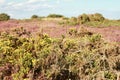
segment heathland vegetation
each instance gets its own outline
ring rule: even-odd
[[[5,30],[0,32],[0,80],[119,80],[120,74],[120,46],[119,42],[108,42],[102,35],[91,32],[85,28],[88,27],[100,27],[98,28],[114,26],[119,27],[120,27],[120,21],[118,20],[111,20],[104,18],[101,14],[97,13],[95,14],[83,14],[77,17],[74,17],[68,18],[58,14],[51,14],[46,17],[41,17],[37,15],[32,15],[31,19],[23,20],[18,20],[17,24],[21,22],[22,24],[23,22],[26,26],[29,24],[31,25],[32,21],[40,21],[39,25],[40,24],[42,24],[42,27],[46,27],[45,24],[51,25],[54,23],[47,22],[50,18],[51,22],[55,22],[56,18],[61,19],[57,21],[56,22],[58,26],[63,28],[66,26],[81,26],[83,27],[75,28],[77,27],[68,28],[65,35],[61,34],[61,36],[56,38],[55,37],[51,37],[46,34],[42,33],[45,31],[39,29],[38,33],[34,34],[28,30],[24,26],[22,27],[17,28],[15,27],[9,30],[5,31]],[[2,21],[9,20],[4,17],[1,18],[1,14],[0,16],[1,22],[2,25]],[[31,28],[34,33],[36,28],[28,27]],[[56,31],[58,32],[53,34],[61,33],[60,32]],[[7,13],[6,16],[8,16]]]
[[[5,13],[1,13],[0,16],[0,21],[6,21],[10,19],[10,16],[9,15]]]
[[[64,25],[68,24],[66,25],[82,25],[90,27],[105,27],[116,26],[120,26],[120,20],[110,20],[106,18],[101,14],[100,13],[97,13],[93,14],[83,14],[77,17],[66,18],[62,18],[66,20],[59,23],[61,24]]]

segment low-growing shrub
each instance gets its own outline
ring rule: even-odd
[[[83,37],[89,35],[90,36],[94,33],[90,32],[83,27],[78,28],[80,29],[72,28],[69,29],[69,34],[76,37]]]
[[[106,19],[101,15],[103,14],[97,13],[96,13],[92,16],[94,17],[94,21],[101,21],[101,22]]]
[[[109,43],[104,41],[101,37],[101,35],[97,34],[88,35],[86,34],[87,30],[81,29],[79,33],[85,33],[84,36],[79,36],[72,38],[68,37],[64,37],[59,39],[54,39],[44,34],[36,35],[36,37],[28,36],[26,37],[15,35],[17,32],[13,34],[11,33],[1,33],[0,36],[0,79],[3,80],[31,80],[79,80],[102,79],[100,80],[109,79],[116,80],[118,77],[118,80],[119,80],[118,76],[116,72],[119,72],[119,61],[120,47],[116,44]],[[77,31],[71,28],[71,32],[76,33],[77,33]],[[23,33],[25,29],[22,28]],[[18,30],[22,29],[17,29],[14,31]],[[27,34],[26,32],[25,34],[21,34],[23,35]]]
[[[83,14],[77,17],[79,18],[77,19],[79,24],[90,24],[97,25],[95,24],[99,25],[99,23],[102,24],[103,23],[105,19],[102,15],[103,14],[97,13],[93,14]]]
[[[46,17],[53,18],[61,18],[65,16],[58,14],[57,14],[50,14]]]
[[[87,14],[83,14],[78,17],[78,22],[81,24],[83,24],[90,21],[89,16]]]

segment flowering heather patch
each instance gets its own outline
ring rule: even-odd
[[[82,27],[78,25],[79,26],[64,26],[64,27],[58,24],[59,21],[51,20],[39,20],[41,21],[37,20],[22,21],[16,20],[11,20],[7,21],[4,21],[0,22],[0,31],[7,31],[13,29],[17,27],[25,27],[23,28],[29,31],[34,35],[37,33],[40,33],[42,30],[42,32],[47,34],[52,37],[61,37],[61,35],[66,35],[71,27],[74,28],[80,29],[78,28]],[[99,28],[92,27],[94,28],[89,27],[85,27],[87,30],[92,32],[101,34],[107,41],[118,42],[120,42],[120,27],[114,26],[113,27]]]
[[[112,42],[110,41],[115,42],[120,42],[120,27],[114,27],[100,28],[93,28],[87,27],[88,30],[92,32],[101,34],[106,40]]]

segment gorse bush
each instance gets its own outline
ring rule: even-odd
[[[68,20],[67,21],[62,23],[63,24],[72,25],[76,25],[81,24],[79,25],[84,24],[91,24],[96,25],[96,24],[100,25],[98,23],[102,24],[106,19],[101,15],[103,14],[97,13],[93,14],[83,14],[79,16],[76,18],[77,17],[72,17]]]
[[[78,22],[81,24],[83,24],[90,21],[90,20],[87,14],[83,14],[78,17]]]
[[[103,14],[96,13],[93,15],[94,21],[102,21],[106,19],[101,15]]]
[[[63,21],[60,21],[59,24],[65,26],[67,25],[70,26],[82,25],[90,27],[105,27],[116,26],[120,26],[120,20],[112,20],[106,19],[103,15],[99,13],[94,13],[96,14],[83,14],[77,17],[73,17],[69,18],[65,19],[67,18],[64,19],[63,17]]]
[[[9,15],[5,13],[1,13],[0,16],[0,21],[6,21],[10,19],[10,16]]]
[[[40,34],[35,37],[29,36],[23,37],[23,35],[29,35],[27,34],[23,34],[19,33],[20,29],[23,33],[24,31],[27,33],[23,28],[19,29],[15,29],[14,35],[11,33],[1,33],[0,36],[0,79],[3,80],[54,80],[70,80],[68,79],[75,80],[83,80],[102,79],[106,79],[117,80],[118,77],[117,72],[119,72],[120,68],[119,69],[120,59],[120,55],[119,57],[120,51],[120,47],[115,44],[105,42],[99,34],[86,35],[86,30],[82,28],[80,31],[72,29],[71,28],[71,32],[76,33],[84,34],[84,36],[78,36],[73,38],[65,37],[58,39],[51,38],[46,35]],[[18,34],[22,34],[19,37]]]
[[[101,15],[103,14],[97,13],[93,14],[83,14],[79,16],[78,17],[78,21],[81,25],[82,24],[89,22],[96,21],[101,22],[105,20],[105,18]]]
[[[91,22],[92,21],[96,21],[101,22],[105,20],[105,18],[101,15],[103,14],[97,13],[93,14],[88,15]]]
[[[70,28],[69,31],[69,35],[75,37],[79,37],[90,36],[94,34],[91,32],[90,32],[82,27],[78,29],[74,28]]]

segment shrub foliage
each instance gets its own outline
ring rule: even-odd
[[[31,18],[32,19],[38,18],[38,16],[36,15],[32,15]]]
[[[61,18],[65,16],[58,14],[57,14],[50,14],[46,17],[53,18]]]
[[[105,27],[106,25],[109,25],[108,23],[111,23],[112,25],[113,23],[112,24],[111,21],[104,18],[102,14],[99,13],[95,13],[95,14],[83,14],[79,16],[77,18],[76,17],[71,17],[71,18],[69,18],[68,20],[66,20],[61,23],[59,23],[63,25],[64,24],[72,26],[71,25],[80,25],[83,24],[83,25],[87,25],[87,26],[95,26],[95,27],[97,26],[97,27],[100,27],[100,26]],[[118,21],[115,21],[116,23],[113,24],[118,25]],[[116,23],[117,23],[117,24]]]
[[[81,24],[88,23],[86,22],[96,21],[101,22],[105,20],[105,18],[101,15],[103,14],[97,13],[93,14],[90,14],[86,15],[88,14],[83,14],[78,17],[78,22]]]
[[[13,35],[13,34],[7,32],[3,33],[0,34],[0,79],[3,80],[31,80],[70,80],[68,79],[75,80],[89,80],[96,79],[105,80],[103,79],[117,80],[117,72],[119,72],[120,68],[119,69],[120,61],[120,55],[119,57],[120,51],[120,47],[115,44],[105,42],[101,37],[100,35],[96,34],[87,35],[89,34],[83,29],[80,30],[79,35],[85,35],[80,37],[68,38],[64,37],[60,39],[55,39],[51,38],[46,35],[40,34],[35,37],[32,37],[27,34],[26,34],[25,33],[29,33],[25,30],[21,29],[17,29],[17,30],[14,30],[17,35]],[[22,30],[23,33],[23,30],[24,34],[18,33],[19,31],[18,30]],[[78,34],[78,32],[74,30],[70,30],[75,33]],[[25,39],[22,35],[28,35]],[[17,34],[21,34],[21,36],[17,36],[19,35]]]
[[[10,19],[10,16],[9,15],[5,13],[1,13],[0,16],[0,21],[6,21]]]
[[[89,16],[87,14],[83,14],[78,17],[78,22],[81,24],[83,24],[90,21]]]

